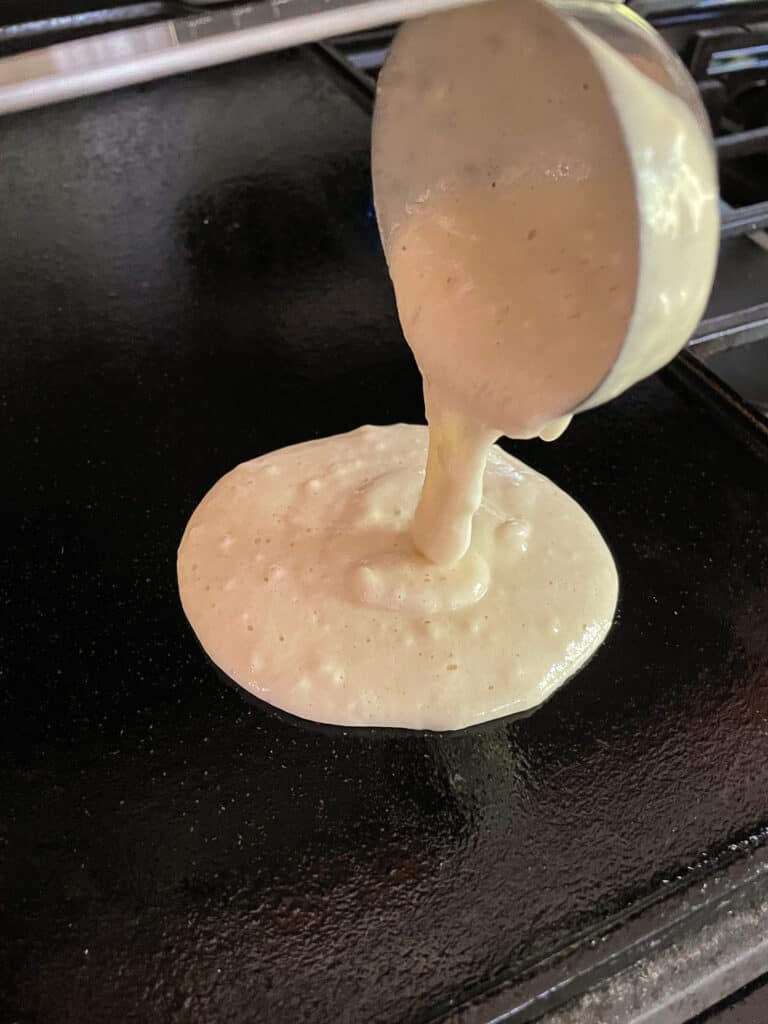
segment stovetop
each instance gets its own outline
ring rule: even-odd
[[[149,1024],[342,1022],[531,1021],[663,941],[688,944],[680,929],[692,925],[699,955],[748,930],[764,880],[718,875],[730,866],[768,873],[768,661],[765,443],[753,452],[748,424],[702,406],[678,377],[683,361],[579,420],[556,446],[532,442],[516,452],[582,502],[609,539],[621,572],[621,610],[608,642],[579,677],[531,718],[459,736],[372,737],[301,729],[246,703],[212,675],[184,622],[175,585],[174,552],[187,517],[209,484],[234,464],[273,447],[371,422],[416,421],[423,411],[419,376],[403,341],[369,204],[369,118],[327,63],[305,49],[0,119],[0,188],[13,199],[0,209],[0,475],[0,506],[9,541],[0,549],[0,1023],[5,1024]],[[761,972],[759,938],[725,960],[742,960],[747,981]]]
[[[15,1024],[375,1021],[532,1021],[551,1011],[557,1024],[620,1018],[594,1012],[595,985],[621,983],[625,1008],[629,965],[638,962],[637,1021],[685,1020],[765,971],[768,861],[768,693],[766,432],[689,357],[581,418],[556,446],[532,442],[517,452],[579,499],[609,538],[622,574],[620,616],[604,648],[577,679],[530,719],[457,736],[373,737],[301,729],[241,700],[213,676],[184,624],[175,585],[174,551],[186,519],[206,487],[233,464],[271,448],[370,422],[414,421],[423,412],[420,379],[402,338],[370,207],[369,116],[329,61],[305,48],[0,119],[0,250],[0,470],[7,543],[0,548],[0,1023]],[[671,991],[659,991],[658,951],[671,948]],[[760,333],[736,309],[734,331],[741,340]],[[591,999],[592,1016],[564,1006]],[[683,996],[676,1017],[658,1015]],[[763,251],[740,236],[726,243]]]

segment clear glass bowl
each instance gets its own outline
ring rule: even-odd
[[[643,73],[683,100],[695,115],[707,137],[711,138],[710,122],[696,85],[683,63],[655,29],[639,15],[618,0],[550,0],[551,4],[565,15],[577,21],[631,61]]]

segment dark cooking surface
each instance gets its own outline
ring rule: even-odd
[[[275,446],[372,422],[421,417],[419,380],[399,332],[369,205],[368,118],[315,56],[306,52],[241,64],[0,121],[0,415],[5,536],[0,562],[0,911],[0,1022],[78,1022],[423,1021],[474,987],[515,972],[626,907],[768,822],[766,463],[705,412],[656,378],[577,422],[561,442],[518,449],[587,505],[613,546],[623,579],[620,618],[606,646],[581,676],[532,718],[459,737],[332,737],[280,722],[217,681],[184,623],[175,587],[175,548],[187,517],[208,486],[232,464]]]
[[[721,1005],[703,1014],[690,1024],[760,1024],[768,1019],[768,979],[763,978],[738,993]]]

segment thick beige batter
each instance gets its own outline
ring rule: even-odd
[[[627,60],[594,35],[538,0],[493,1],[410,22],[399,32],[379,80],[372,151],[376,206],[403,329],[423,375],[431,435],[430,472],[414,526],[418,548],[438,562],[453,561],[468,548],[486,444],[500,436],[553,438],[567,427],[571,413],[607,401],[669,360],[689,339],[710,292],[719,242],[717,171],[712,149],[693,110],[646,73],[646,59]]]
[[[718,240],[716,172],[712,154],[693,112],[655,78],[537,0],[494,0],[409,24],[399,33],[381,78],[374,127],[373,162],[376,204],[403,327],[423,374],[429,430],[413,426],[373,427],[289,448],[241,465],[216,484],[193,515],[179,549],[179,581],[183,607],[205,650],[226,673],[251,692],[301,717],[340,724],[454,729],[536,706],[580,667],[604,639],[616,608],[617,576],[611,555],[588,515],[552,483],[490,445],[501,434],[552,439],[567,427],[571,413],[609,399],[672,357],[695,327],[711,285]]]
[[[230,677],[252,693],[289,712],[321,722],[434,729],[454,729],[535,706],[544,699],[589,657],[609,629],[616,601],[617,579],[612,559],[594,524],[575,502],[553,484],[494,446],[489,453],[482,504],[475,518],[472,550],[452,567],[437,567],[414,550],[409,527],[423,480],[428,430],[419,426],[363,427],[351,433],[287,448],[237,467],[215,485],[191,517],[179,550],[179,581],[184,609],[207,653]]]

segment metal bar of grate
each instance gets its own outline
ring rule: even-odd
[[[718,137],[715,141],[716,148],[718,156],[721,161],[750,156],[768,151],[768,126]]]
[[[768,302],[735,312],[702,320],[689,344],[696,352],[702,358],[724,350],[768,339]]]
[[[151,0],[146,2],[97,9],[63,15],[11,23],[6,25],[0,25],[0,41],[25,39],[48,33],[61,32],[79,32],[121,24],[133,21],[156,19],[167,17],[166,5],[160,0]]]
[[[721,238],[725,239],[748,235],[768,228],[768,200],[726,212],[722,215]]]

